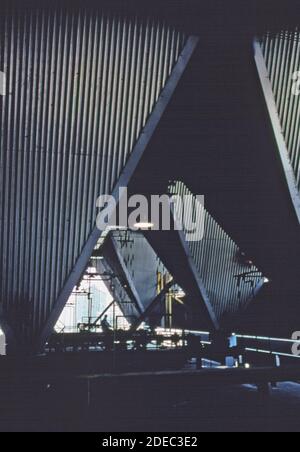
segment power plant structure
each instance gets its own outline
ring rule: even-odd
[[[300,228],[300,9],[296,2],[247,1],[244,10],[239,1],[205,3],[201,0],[151,2],[130,0],[63,2],[4,2],[0,7],[0,274],[0,399],[7,408],[0,416],[0,430],[77,430],[90,431],[115,428],[158,431],[157,423],[172,431],[221,428],[209,424],[203,413],[203,426],[197,425],[198,405],[191,408],[195,416],[188,425],[189,414],[185,412],[173,421],[164,414],[168,406],[182,407],[186,400],[205,400],[205,387],[255,385],[261,394],[270,394],[276,385],[299,381]],[[142,422],[137,413],[148,405],[156,414]],[[55,418],[55,402],[64,399],[62,418]],[[284,423],[288,416],[279,420],[274,429],[294,427]],[[80,414],[72,409],[77,394]],[[252,430],[261,428],[253,417]],[[224,430],[235,428],[224,421]],[[12,403],[9,391],[18,395]],[[32,410],[40,420],[27,415]],[[47,405],[50,412],[39,415]],[[179,398],[179,386],[185,388]]]

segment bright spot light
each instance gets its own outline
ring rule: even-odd
[[[269,278],[265,277],[264,280],[265,285],[266,284],[270,283],[270,282]]]
[[[134,228],[139,229],[145,230],[154,228],[154,224],[149,222],[139,222],[141,223],[136,223],[134,226]]]
[[[251,368],[250,364],[246,363],[245,365],[245,369],[250,369]]]

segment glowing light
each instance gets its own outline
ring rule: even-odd
[[[144,230],[150,229],[154,228],[154,224],[149,222],[139,222],[141,223],[136,223],[134,226],[134,228]]]
[[[300,356],[289,354],[288,353],[274,352],[268,350],[264,350],[252,348],[246,348],[246,351],[251,352],[264,354],[275,355],[292,358],[299,359],[300,359]]]
[[[295,343],[299,343],[300,345],[300,340],[287,339],[281,338],[264,337],[258,336],[240,335],[237,335],[238,338],[251,339],[259,341],[264,341],[271,342],[275,341],[276,342],[289,343],[293,344]]]

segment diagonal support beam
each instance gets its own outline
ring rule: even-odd
[[[150,143],[184,73],[198,44],[199,40],[198,36],[190,36],[188,40],[158,100],[154,109],[147,122],[115,187],[112,194],[118,204],[120,200],[120,189],[127,188],[147,148]],[[88,264],[89,260],[98,241],[104,231],[101,231],[95,226],[78,259],[72,271],[66,281],[63,289],[60,294],[50,315],[49,318],[42,331],[39,340],[38,349],[41,349],[51,334],[58,319],[65,305],[71,294],[74,287],[80,279]],[[110,217],[115,213],[112,209]]]
[[[186,263],[190,271],[191,276],[198,289],[200,296],[204,302],[207,311],[213,325],[216,330],[220,329],[219,328],[219,323],[212,306],[207,292],[204,284],[199,274],[189,248],[189,246],[185,238],[185,234],[182,230],[178,230],[179,241],[183,251],[186,258]]]
[[[132,325],[131,329],[132,331],[136,331],[141,324],[148,318],[154,308],[161,303],[162,299],[169,291],[174,285],[175,284],[174,280],[173,280],[166,284],[166,285],[163,289],[152,301],[148,307],[137,321]]]
[[[195,263],[183,230],[179,226],[177,223],[176,215],[172,206],[171,211],[175,227],[178,234],[179,243],[186,258],[186,262],[189,269],[191,275],[198,290],[200,297],[203,301],[208,315],[212,323],[213,326],[217,331],[220,327],[219,322],[216,316],[215,312],[211,303],[205,286],[200,276]]]
[[[98,323],[105,315],[109,310],[115,303],[115,300],[113,300],[103,311],[97,318],[93,323],[92,326],[95,327],[96,327]]]
[[[104,277],[103,281],[107,289],[110,293],[114,300],[116,302],[123,313],[123,304],[120,298],[120,294],[121,293],[117,294],[118,290],[121,288],[129,299],[132,299],[132,293],[128,293],[131,291],[123,289],[122,281],[118,277],[107,258],[105,253],[105,259],[98,262],[97,265],[97,270],[100,274],[109,273],[115,275],[113,279],[114,283],[113,286],[118,286],[117,290],[112,291],[110,281]],[[134,303],[134,306],[136,310],[136,316],[140,315],[142,311],[139,306]]]
[[[134,300],[137,306],[140,308],[141,312],[143,312],[144,308],[143,304],[137,291],[135,285],[131,276],[129,272],[123,257],[121,253],[115,238],[111,233],[110,238],[111,242],[119,263],[121,267],[127,283],[134,297]]]

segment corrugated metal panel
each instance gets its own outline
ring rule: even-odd
[[[204,223],[204,235],[202,240],[187,242],[192,257],[208,295],[210,303],[218,320],[220,323],[233,316],[245,309],[248,304],[253,298],[257,287],[259,287],[262,281],[262,275],[254,265],[245,265],[241,263],[240,257],[240,251],[238,247],[219,225],[209,213],[201,206]],[[194,196],[186,186],[181,182],[177,182],[169,188],[172,195],[191,196],[190,200],[194,199],[194,202],[198,202]],[[185,209],[186,221],[184,226],[191,224],[195,218],[195,207],[191,201]],[[240,275],[247,273],[250,275],[244,278]],[[188,233],[185,229],[184,234]]]
[[[268,35],[263,38],[261,45],[273,91],[281,124],[283,133],[288,151],[290,161],[294,170],[296,180],[299,191],[300,189],[300,96],[293,95],[293,86],[295,82],[293,75],[300,70],[300,34],[299,30],[293,31],[283,31],[276,36]]]
[[[84,11],[68,12],[62,10],[11,12],[1,15],[0,30],[0,69],[7,74],[7,95],[3,98],[0,111],[1,133],[0,174],[0,232],[1,312],[21,338],[29,338],[40,330],[44,324],[94,225],[96,216],[95,201],[100,194],[110,193],[160,94],[184,45],[185,36],[166,26],[152,21],[146,22]]]

